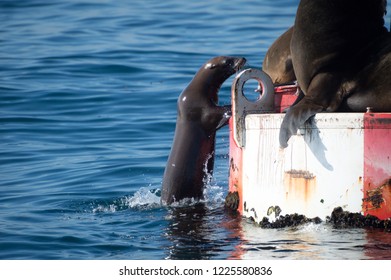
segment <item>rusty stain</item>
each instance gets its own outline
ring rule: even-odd
[[[391,123],[391,118],[387,117],[381,118],[383,117],[376,117],[375,119],[375,115],[369,113],[370,117],[371,118],[367,118],[365,128],[368,129],[386,129],[390,127]]]
[[[381,188],[376,188],[376,189],[368,191],[367,192],[367,198],[364,199],[365,202],[369,202],[372,206],[371,208],[368,208],[368,210],[379,209],[384,201],[383,197],[382,196],[382,192]]]
[[[235,158],[231,157],[230,164],[231,169],[235,172],[235,171],[239,171],[239,169],[236,165],[234,161],[234,159]]]
[[[316,177],[311,173],[309,171],[303,170],[293,170],[295,169],[286,172],[286,174],[288,174],[293,178],[297,178],[312,179]]]
[[[307,171],[296,170],[292,170],[285,173],[284,183],[286,191],[286,198],[293,201],[300,201],[307,202],[311,199],[312,195],[316,190],[316,177],[311,173]]]
[[[363,200],[365,207],[366,211],[371,210],[373,210],[381,208],[382,206],[386,201],[384,198],[384,191],[387,190],[389,194],[391,191],[391,178],[390,178],[385,181],[385,183],[380,186],[370,190],[366,191],[366,196]]]

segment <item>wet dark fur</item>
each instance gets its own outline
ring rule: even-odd
[[[292,34],[291,45],[291,52],[293,68],[299,85],[305,96],[302,100],[290,108],[284,118],[280,132],[280,146],[286,147],[289,139],[306,121],[317,113],[343,111],[365,112],[367,107],[372,107],[373,111],[382,112],[391,111],[391,37],[384,25],[384,18],[386,4],[386,0],[302,0],[299,5]]]
[[[221,127],[227,124],[231,113],[231,106],[218,106],[218,92],[221,86],[227,79],[241,68],[245,62],[245,58],[225,57],[217,57],[212,59],[200,68],[190,83],[178,98],[177,120],[174,139],[170,155],[169,156],[163,178],[161,199],[163,204],[169,204],[187,198],[201,199],[208,174],[212,174],[214,162],[215,139],[216,131]]]

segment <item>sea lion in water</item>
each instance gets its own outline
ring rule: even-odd
[[[391,78],[390,35],[384,25],[384,17],[386,6],[386,0],[301,0],[297,12],[292,35],[291,46],[292,61],[294,70],[299,86],[305,95],[303,99],[288,110],[281,125],[280,136],[280,147],[286,147],[289,139],[306,121],[317,113],[324,111],[330,112],[341,111],[365,111],[367,107],[372,107],[374,111],[391,111]]]
[[[166,166],[163,178],[161,199],[163,204],[169,204],[187,198],[202,199],[204,187],[207,177],[213,172],[214,159],[215,139],[216,131],[223,126],[227,124],[231,114],[231,106],[217,106],[218,98],[218,92],[222,84],[232,75],[240,70],[247,60],[243,58],[219,56],[210,60],[200,68],[190,83],[180,95],[178,99],[177,112],[177,119],[174,139],[171,151]]]

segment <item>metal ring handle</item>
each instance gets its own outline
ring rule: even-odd
[[[236,76],[233,82],[231,90],[232,96],[232,109],[234,140],[239,147],[245,146],[245,117],[247,114],[262,113],[268,113],[275,112],[274,97],[274,86],[270,77],[264,72],[262,70],[249,68],[242,71]],[[254,79],[258,81],[260,90],[262,89],[259,100],[254,101],[249,101],[244,94],[244,85],[249,79]]]

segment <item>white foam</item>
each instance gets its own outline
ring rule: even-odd
[[[224,192],[223,188],[217,185],[208,185],[205,187],[204,194],[204,201],[209,207],[214,208],[220,206],[225,200]]]
[[[160,188],[154,189],[150,186],[146,187],[142,187],[131,196],[127,196],[113,201],[107,204],[99,204],[93,209],[93,213],[112,213],[126,209],[154,209],[162,207],[160,192]],[[204,198],[201,200],[196,200],[192,198],[186,198],[170,205],[170,207],[186,207],[194,205],[198,203],[204,203],[208,208],[213,209],[220,207],[224,203],[225,197],[224,188],[212,183],[212,176],[210,176],[204,190]]]
[[[107,206],[99,205],[92,210],[93,213],[98,213],[102,212],[107,213],[113,213],[117,211],[117,206],[115,204],[111,204]]]
[[[161,206],[160,197],[158,194],[160,190],[157,189],[153,190],[146,187],[142,187],[132,196],[130,197],[126,197],[124,203],[130,208],[140,208],[138,207],[145,208],[143,207],[152,208],[156,208]]]

